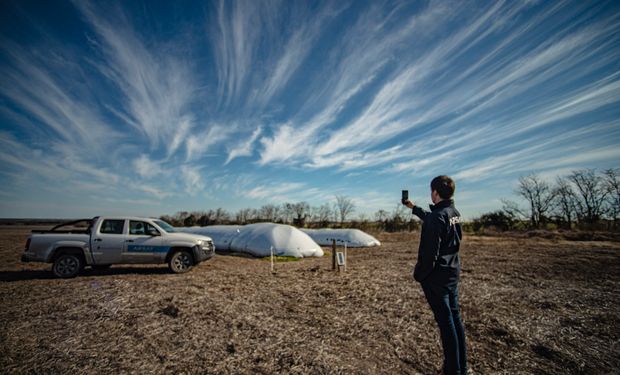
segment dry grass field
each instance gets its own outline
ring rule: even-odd
[[[419,286],[411,280],[410,273],[416,258],[417,234],[381,234],[382,248],[350,249],[348,273],[332,273],[330,257],[278,263],[272,276],[266,260],[220,255],[183,275],[169,275],[165,266],[143,267],[118,266],[103,272],[88,271],[73,280],[52,279],[47,264],[21,264],[19,259],[30,228],[5,226],[0,227],[0,368],[3,373],[138,373],[272,374],[430,374],[440,363],[440,347],[437,329]],[[620,242],[583,242],[540,239],[497,238],[467,236],[462,250],[463,270],[460,294],[468,342],[471,372],[475,374],[617,374],[620,367]]]

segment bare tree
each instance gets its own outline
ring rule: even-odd
[[[392,212],[387,215],[389,215],[384,225],[385,229],[389,232],[401,231],[405,229],[412,229],[412,222],[413,215],[411,210],[407,208],[403,205],[399,203],[397,204]]]
[[[568,230],[572,227],[572,223],[575,216],[575,199],[576,199],[574,191],[568,180],[562,177],[557,177],[554,189],[555,201],[555,209],[561,218],[566,221]]]
[[[336,198],[335,209],[339,215],[340,223],[343,224],[346,220],[347,216],[355,210],[355,206],[353,202],[350,198],[341,195],[337,195]]]
[[[282,221],[285,223],[290,223],[294,214],[293,205],[295,204],[291,203],[284,203],[283,205],[282,203],[281,215]]]
[[[261,207],[258,215],[261,220],[264,220],[269,222],[273,222],[277,221],[281,211],[279,206],[277,206],[272,204],[268,204]]]
[[[618,219],[620,215],[620,169],[608,169],[603,172],[604,176],[604,181],[605,187],[607,191],[608,197],[608,208],[607,212],[613,223],[614,228],[617,228]]]
[[[574,185],[576,189],[576,205],[577,215],[580,221],[591,224],[596,223],[602,216],[604,205],[608,193],[601,177],[597,175],[594,169],[575,170],[567,177]]]
[[[329,223],[330,219],[332,215],[332,211],[331,207],[327,202],[316,209],[315,213],[317,221],[321,227],[327,227]]]
[[[196,217],[192,214],[191,214],[185,218],[183,222],[183,225],[186,227],[191,227],[195,225],[196,225]]]
[[[213,216],[213,220],[215,224],[221,224],[230,219],[230,215],[229,214],[225,209],[221,208],[217,208],[214,212]]]
[[[388,212],[382,209],[380,210],[379,210],[374,214],[375,220],[382,222],[388,217]]]
[[[288,209],[292,212],[294,216],[293,221],[294,225],[301,227],[303,227],[308,216],[309,211],[311,207],[305,202],[298,202],[293,204],[287,203],[289,205]]]
[[[252,208],[249,211],[248,218],[249,222],[257,222],[259,218],[259,213],[258,209]]]
[[[540,224],[545,222],[547,212],[551,209],[555,195],[548,183],[535,174],[530,175],[519,178],[519,185],[516,191],[516,193],[526,199],[530,206],[530,222],[533,227],[538,228]]]
[[[200,213],[197,224],[201,226],[207,226],[211,224],[213,220],[214,213],[213,209],[208,211],[204,211]]]
[[[253,211],[249,208],[244,208],[239,210],[236,214],[235,218],[237,223],[240,224],[246,224],[250,221],[251,217],[251,211]]]
[[[173,217],[175,221],[175,222],[180,223],[177,225],[183,225],[184,220],[191,214],[187,211],[180,211],[176,213],[175,213]]]
[[[172,216],[168,215],[163,215],[159,217],[160,219],[172,225],[173,226],[178,226],[183,224],[177,222]]]
[[[519,207],[517,203],[507,199],[501,199],[502,207],[501,211],[509,217],[512,221],[519,221],[528,216],[523,208]]]
[[[391,214],[391,218],[396,221],[405,221],[409,219],[412,214],[412,211],[405,206],[401,204],[397,204]]]

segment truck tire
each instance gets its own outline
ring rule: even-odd
[[[193,267],[194,261],[192,256],[189,251],[182,250],[177,252],[173,253],[168,262],[169,268],[173,273],[184,273],[189,271]]]
[[[84,262],[82,257],[76,254],[67,253],[69,254],[62,254],[57,257],[56,258],[53,263],[52,270],[54,276],[61,278],[72,278],[78,275],[82,270],[84,266]]]

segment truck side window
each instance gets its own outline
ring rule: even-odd
[[[123,234],[123,232],[124,220],[118,220],[106,219],[108,220],[104,220],[101,226],[100,233],[107,234]]]
[[[159,232],[155,227],[148,223],[139,221],[130,221],[129,232],[130,235],[149,235],[158,234]]]
[[[130,221],[129,232],[130,235],[142,235],[146,234],[145,229],[145,223],[140,221]]]
[[[158,235],[160,234],[158,229],[152,225],[148,223],[144,223],[146,224],[146,234],[151,235]]]

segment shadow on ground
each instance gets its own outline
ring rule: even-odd
[[[94,276],[109,276],[132,275],[151,275],[166,274],[171,273],[167,267],[121,267],[117,268],[111,268],[104,270],[100,270],[86,269],[76,277],[78,278]],[[55,278],[50,270],[23,270],[21,271],[0,271],[0,282],[10,282],[32,280],[38,280],[53,279]]]

